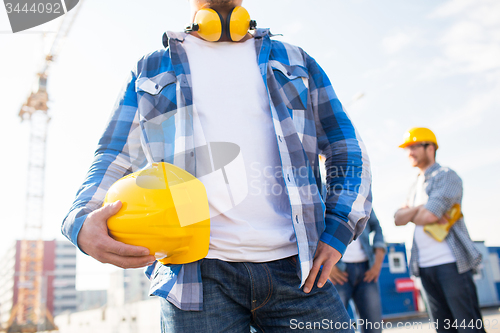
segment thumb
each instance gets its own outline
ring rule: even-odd
[[[109,204],[107,204],[103,207],[101,209],[99,213],[100,217],[105,219],[106,220],[117,213],[118,213],[122,206],[122,205],[121,201],[118,200],[113,203]]]

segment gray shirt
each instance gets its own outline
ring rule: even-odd
[[[452,170],[446,167],[442,167],[436,162],[424,172],[425,179],[421,186],[428,196],[427,202],[424,207],[439,218],[440,218],[456,203],[462,204],[463,188],[461,178]],[[457,268],[459,273],[463,273],[469,270],[477,268],[481,261],[481,256],[470,237],[463,216],[451,228],[448,235],[445,240],[449,246],[456,259]],[[410,267],[411,274],[419,277],[418,254],[418,248],[414,239],[411,252]],[[412,208],[417,190],[417,181],[411,187],[408,199],[408,206]]]

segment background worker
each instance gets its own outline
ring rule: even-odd
[[[406,205],[395,213],[395,224],[399,227],[413,221],[415,225],[415,230],[410,262],[410,270],[413,275],[420,277],[428,299],[430,312],[433,322],[438,321],[437,332],[484,332],[476,289],[473,279],[473,271],[481,263],[481,255],[474,245],[468,233],[463,217],[454,224],[443,242],[439,242],[424,231],[424,225],[432,223],[446,223],[446,214],[456,202],[461,205],[463,192],[461,178],[450,168],[440,166],[435,160],[438,144],[434,133],[426,128],[412,128],[406,134],[404,143],[399,146],[407,151],[411,165],[419,169],[419,173],[415,182],[410,190]]]
[[[362,234],[348,246],[343,257],[332,270],[330,274],[330,279],[334,284],[347,310],[349,301],[352,297],[359,313],[359,318],[363,320],[365,324],[362,328],[363,332],[368,333],[381,332],[382,322],[382,313],[380,293],[378,281],[386,251],[386,247],[383,234],[382,229],[374,211],[372,210],[370,217]],[[370,234],[374,232],[372,244],[370,244]]]
[[[132,72],[98,147],[95,160],[63,225],[63,233],[83,251],[100,261],[126,268],[150,265],[147,272],[151,279],[151,293],[161,297],[162,332],[248,332],[251,325],[259,331],[285,332],[302,327],[309,332],[326,331],[313,323],[331,323],[327,331],[351,332],[348,315],[334,287],[328,280],[329,274],[350,241],[362,232],[371,210],[371,178],[368,159],[363,143],[337,98],[327,76],[313,59],[299,47],[272,40],[268,29],[257,29],[253,35],[246,32],[237,40],[233,39],[232,26],[222,22],[223,32],[211,43],[201,20],[200,30],[179,33],[169,32],[166,39],[167,49],[154,52],[143,57]],[[223,171],[222,183],[203,179],[207,192],[211,217],[210,247],[206,259],[180,265],[163,265],[147,254],[147,249],[118,243],[108,236],[106,220],[120,209],[120,201],[101,208],[106,191],[114,181],[148,163],[162,161],[175,164],[202,180],[207,171]],[[238,17],[232,9],[242,4],[242,0],[190,0],[194,22],[202,13],[224,21]],[[343,189],[327,194],[324,206],[317,187],[318,151],[326,156],[326,169],[346,170],[343,175],[328,179],[330,188]],[[212,150],[218,142],[232,143],[234,155],[242,154],[241,164],[234,175],[220,165]]]

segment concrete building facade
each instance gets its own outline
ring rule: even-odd
[[[70,242],[53,240],[51,241],[44,241],[43,260],[43,273],[41,296],[41,302],[52,315],[55,316],[65,311],[73,312],[77,310],[76,283],[76,248]],[[17,302],[20,270],[20,255],[21,241],[17,240],[12,244],[1,258],[0,263],[0,325],[5,326],[11,315],[11,311]]]
[[[53,315],[55,316],[66,311],[71,312],[77,311],[78,302],[77,304],[76,279],[76,255],[77,249],[73,244],[67,241],[55,241],[54,271],[52,284],[54,297],[53,300]]]
[[[77,300],[78,306],[77,311],[83,311],[95,309],[99,308],[107,304],[107,290],[77,290]]]

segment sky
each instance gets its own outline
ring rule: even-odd
[[[404,201],[417,171],[411,167],[403,150],[397,148],[406,130],[418,126],[428,127],[435,131],[440,148],[437,153],[437,162],[453,169],[461,176],[464,186],[463,211],[471,237],[492,246],[500,246],[500,219],[493,209],[499,198],[500,147],[495,140],[500,116],[500,3],[494,0],[377,0],[246,0],[243,4],[260,27],[269,27],[279,40],[299,45],[319,63],[327,73],[340,100],[344,105],[367,146],[373,173],[373,203],[388,242],[411,242],[413,226],[394,227],[393,214]],[[63,239],[60,226],[92,161],[94,150],[127,74],[141,56],[162,47],[162,35],[165,30],[181,31],[190,21],[188,0],[106,0],[80,0],[81,10],[61,51],[51,69],[48,82],[50,123],[47,144],[44,231],[45,239]],[[59,19],[17,34],[11,34],[6,11],[0,8],[0,108],[5,127],[0,132],[3,153],[0,172],[4,177],[0,193],[0,256],[11,242],[23,236],[26,187],[29,126],[18,118],[19,109],[29,93],[43,58],[42,32],[50,33],[56,30]],[[77,289],[98,289],[107,287],[107,273],[114,267],[101,264],[83,254],[78,254]]]

